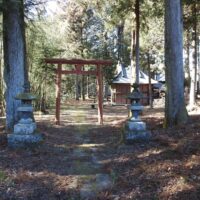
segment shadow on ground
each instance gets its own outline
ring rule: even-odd
[[[52,200],[61,199],[110,199],[114,200],[119,199],[123,200],[134,199],[148,200],[163,199],[169,199],[173,200],[178,199],[185,200],[191,199],[193,200],[200,199],[200,149],[199,145],[200,137],[200,131],[199,116],[191,116],[192,120],[189,124],[171,129],[162,129],[163,118],[162,114],[150,113],[142,117],[147,121],[148,126],[152,133],[152,138],[150,142],[146,143],[136,143],[129,146],[123,145],[122,138],[123,121],[122,119],[111,125],[100,126],[91,122],[91,124],[71,125],[63,121],[61,126],[55,126],[52,121],[48,121],[48,118],[38,123],[38,130],[45,135],[45,140],[43,144],[34,150],[10,150],[5,146],[1,146],[0,151],[0,196],[2,200],[7,199],[21,199],[25,200],[36,199],[48,199]],[[85,197],[81,196],[81,192],[85,183],[90,183],[91,188],[95,191],[97,191],[97,187],[91,184],[96,181],[97,174],[108,174],[112,183],[112,187],[99,191],[92,197]],[[160,112],[159,109],[154,112]]]

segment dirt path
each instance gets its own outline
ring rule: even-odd
[[[17,150],[15,151],[2,147],[0,153],[0,199],[45,199],[94,199],[100,193],[106,190],[110,190],[113,185],[113,179],[109,171],[105,167],[105,160],[109,158],[108,154],[112,145],[119,142],[120,131],[114,126],[98,126],[96,119],[96,110],[88,109],[84,106],[80,106],[78,110],[73,106],[65,108],[62,113],[62,121],[60,127],[53,124],[53,115],[49,114],[44,116],[36,115],[36,119],[38,122],[38,128],[45,136],[45,141],[41,146],[33,150]],[[113,120],[113,124],[120,123],[126,118],[126,110],[124,110],[121,117],[120,114],[116,117],[113,112],[106,114],[105,124]],[[104,134],[106,134],[106,139]]]

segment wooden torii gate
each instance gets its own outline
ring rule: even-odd
[[[98,99],[98,121],[102,126],[103,122],[103,84],[102,69],[100,69],[104,66],[110,66],[114,63],[113,62],[108,60],[88,60],[74,59],[71,60],[63,59],[52,58],[48,59],[44,59],[47,64],[57,64],[56,75],[56,112],[55,121],[58,126],[60,123],[60,113],[61,93],[61,80],[62,74],[68,75],[67,74],[87,75],[96,75],[97,79],[98,89],[97,87]],[[63,70],[62,67],[63,64],[75,65],[75,69],[71,70]],[[83,69],[84,65],[92,65],[96,66],[96,70],[92,70],[84,71]]]

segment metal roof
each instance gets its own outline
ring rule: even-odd
[[[121,66],[120,68],[118,65],[118,72],[117,76],[113,79],[112,83],[119,84],[131,84],[132,82],[132,70],[131,66],[126,67],[122,65]],[[149,76],[145,74],[145,73],[140,70],[139,73],[140,74],[139,79],[139,83],[142,84],[149,84]],[[153,84],[157,84],[159,82],[153,79],[151,79],[151,83]]]

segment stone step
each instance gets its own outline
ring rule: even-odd
[[[80,197],[83,199],[95,199],[96,195],[100,192],[104,190],[107,190],[111,188],[113,184],[112,181],[111,177],[107,174],[97,174],[90,180],[89,180],[84,184],[82,186],[80,190]]]

